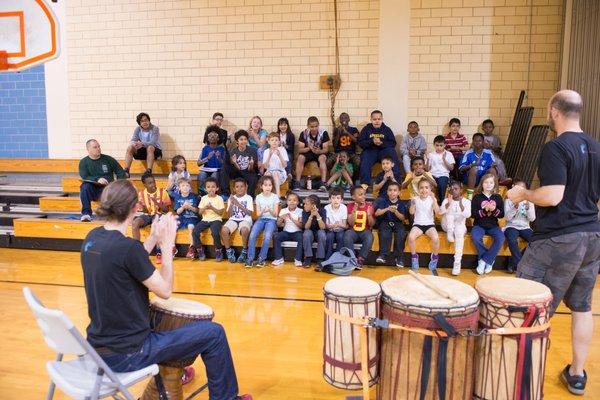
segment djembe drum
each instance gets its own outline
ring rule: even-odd
[[[549,328],[548,324],[550,306],[552,295],[548,287],[540,283],[528,280],[510,277],[489,277],[479,279],[475,286],[481,298],[480,311],[480,327],[483,329],[537,327],[541,329],[537,332],[502,335],[481,335],[477,341],[476,380],[474,398],[489,400],[519,400],[525,398],[532,400],[543,399],[543,390],[545,366],[548,344]]]
[[[378,283],[368,279],[359,277],[339,277],[329,280],[324,287],[325,316],[324,327],[325,331],[323,354],[324,358],[323,375],[327,382],[336,387],[346,389],[362,389],[360,327],[348,319],[359,319],[365,316],[375,318],[379,316],[381,288]],[[368,362],[369,386],[375,384],[378,378],[378,354],[379,347],[378,332],[373,329],[368,332],[367,336]]]
[[[419,399],[423,400],[444,399],[467,400],[472,398],[474,378],[474,366],[475,338],[466,334],[477,329],[479,299],[476,291],[470,286],[453,279],[415,274],[396,276],[382,282],[382,318],[388,320],[390,325],[388,329],[383,329],[381,341],[380,383],[377,398],[381,400]]]
[[[191,323],[203,320],[212,320],[214,316],[212,308],[202,303],[185,299],[177,298],[170,298],[166,300],[158,298],[153,298],[150,303],[150,312],[151,326],[155,332],[171,331]],[[183,400],[182,382],[183,368],[193,364],[196,357],[189,359],[162,363],[159,367],[161,377],[169,400]],[[159,398],[159,393],[154,379],[150,379],[141,400],[153,400]]]

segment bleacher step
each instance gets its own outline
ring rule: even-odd
[[[8,226],[12,227],[15,219],[28,218],[46,218],[46,214],[34,214],[28,213],[26,214],[10,212],[0,212],[0,226]]]
[[[43,197],[53,196],[57,196],[57,192],[27,192],[5,191],[0,191],[0,203],[9,204],[39,204],[39,199]]]

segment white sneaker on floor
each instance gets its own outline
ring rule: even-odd
[[[272,262],[273,267],[274,266],[278,266],[283,264],[284,263],[284,259],[282,258],[274,260]]]
[[[490,264],[485,264],[484,274],[485,272],[485,274],[489,274],[492,270],[493,266]]]
[[[84,214],[83,214],[80,219],[81,222],[90,222],[92,221],[92,217],[90,215]]]
[[[452,274],[454,276],[458,276],[460,274],[461,270],[461,265],[459,264],[455,264],[453,265]]]
[[[485,261],[481,259],[481,260],[478,261],[478,265],[476,269],[476,270],[479,275],[483,275],[486,267],[486,265]]]
[[[298,267],[302,267],[303,266],[303,262],[299,260],[294,259],[294,266]]]
[[[454,231],[453,229],[449,229],[446,235],[448,242],[452,242],[451,243],[455,241]]]
[[[380,255],[376,258],[376,263],[379,264],[385,264],[386,260],[384,256]]]

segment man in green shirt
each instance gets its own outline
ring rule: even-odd
[[[79,167],[79,172],[82,182],[80,189],[80,199],[82,206],[82,212],[81,221],[89,223],[92,219],[92,215],[91,202],[99,199],[103,189],[109,183],[114,180],[115,174],[118,179],[126,179],[126,173],[117,161],[110,156],[102,154],[99,142],[95,139],[91,139],[86,142],[87,156],[80,160]]]

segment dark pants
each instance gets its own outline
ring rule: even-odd
[[[231,164],[227,166],[226,173],[223,177],[223,180],[225,180],[224,187],[221,192],[228,194],[229,192],[229,181],[238,178],[244,178],[248,184],[248,188],[247,192],[250,196],[254,198],[255,196],[256,185],[258,180],[258,176],[255,171],[239,170]]]
[[[371,249],[374,239],[373,234],[371,230],[366,229],[362,231],[358,232],[352,229],[345,230],[344,239],[344,246],[350,249],[354,250],[354,245],[357,241],[363,243],[359,252],[359,256],[365,259],[367,258]]]
[[[288,161],[285,169],[287,174],[289,175],[292,174],[292,168],[294,160],[294,150],[292,149],[286,149],[286,150],[288,157]]]
[[[220,231],[222,227],[222,221],[218,220],[209,222],[205,221],[199,221],[195,226],[192,234],[193,240],[193,246],[199,249],[202,245],[200,237],[202,232],[207,229],[210,228],[214,243],[215,249],[222,248],[220,237]]]
[[[453,154],[453,155],[455,162],[453,170],[450,172],[450,176],[451,176],[453,180],[459,181],[463,181],[462,176],[463,175],[460,171],[459,167],[462,160],[463,154],[461,153],[459,154]]]
[[[99,199],[104,188],[104,186],[97,185],[87,182],[83,182],[80,187],[80,199],[82,206],[82,215],[92,215],[91,202]]]
[[[406,234],[404,224],[402,223],[392,223],[384,220],[379,226],[378,235],[379,233],[379,254],[386,258],[389,254],[393,238],[395,244],[393,253],[394,257],[402,257],[404,252]]]
[[[274,256],[275,260],[283,258],[283,253],[282,242],[287,241],[292,241],[297,243],[296,246],[294,259],[302,262],[303,250],[303,242],[302,231],[292,232],[281,231],[275,233],[274,238]]]
[[[333,231],[327,231],[326,236],[326,252],[325,259],[329,259],[329,258],[334,252],[333,248],[334,242],[336,245],[336,250],[339,251],[344,245],[344,236],[345,230],[340,230],[335,232]]]
[[[129,372],[141,369],[153,364],[159,364],[170,361],[184,360],[200,355],[205,365],[208,380],[209,400],[234,400],[238,393],[238,387],[236,375],[230,350],[225,332],[222,326],[210,321],[199,321],[174,330],[160,333],[152,332],[148,335],[141,348],[136,352],[128,354],[113,353],[101,355],[110,368],[117,372]]]
[[[504,242],[504,235],[502,231],[499,227],[485,228],[478,226],[473,226],[471,233],[471,237],[477,249],[478,255],[478,260],[483,259],[486,264],[493,265],[498,254]],[[483,238],[486,234],[492,237],[493,241],[489,249],[484,246]]]
[[[390,156],[394,163],[393,171],[395,175],[401,175],[400,164],[397,153],[394,148],[388,147],[383,147],[379,149],[366,149],[361,153],[360,172],[360,180],[361,184],[370,184],[372,180],[371,176],[371,172],[373,165],[381,160],[382,157],[386,156]]]
[[[305,258],[313,258],[313,252],[312,245],[316,238],[317,244],[317,249],[316,256],[317,260],[324,260],[326,253],[326,243],[327,239],[325,230],[319,229],[318,231],[314,231],[309,229],[303,231],[303,249]]]
[[[446,192],[449,181],[449,177],[434,177],[435,181],[437,185],[438,197],[438,203],[440,206],[446,196]]]
[[[511,253],[511,256],[509,260],[509,266],[515,270],[522,257],[522,253],[518,245],[518,238],[521,237],[529,243],[529,242],[534,232],[530,229],[526,229],[520,230],[513,228],[505,228],[504,234],[509,248]]]

